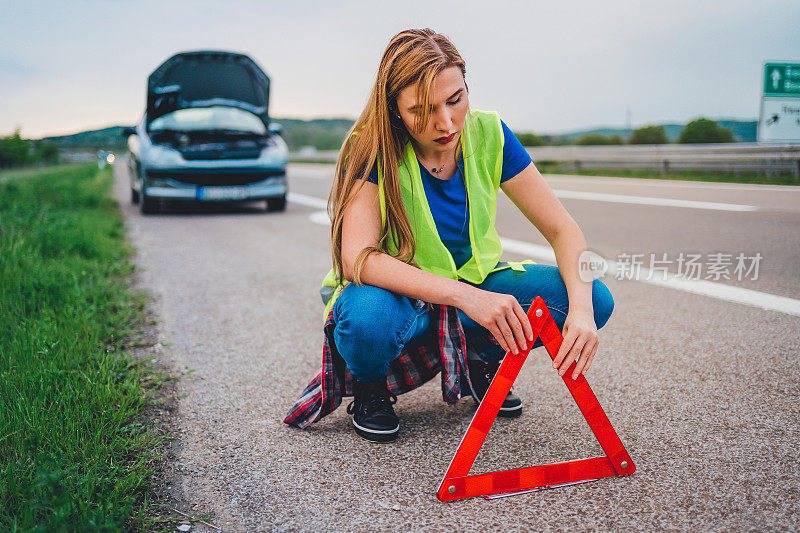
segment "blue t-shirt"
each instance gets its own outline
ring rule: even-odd
[[[440,238],[452,255],[458,269],[471,258],[472,254],[469,233],[469,217],[464,177],[463,157],[459,157],[457,172],[449,179],[445,180],[434,177],[426,167],[419,163],[424,191]],[[501,121],[504,136],[503,159],[501,183],[515,176],[529,165],[532,161],[531,157],[505,123]],[[373,167],[367,179],[377,185],[377,168]]]

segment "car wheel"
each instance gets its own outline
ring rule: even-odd
[[[158,200],[150,197],[146,195],[142,194],[140,198],[140,209],[143,214],[157,214],[159,210]]]
[[[266,200],[266,207],[267,211],[284,211],[286,206],[286,196],[284,195],[280,197],[268,198]]]
[[[135,205],[139,203],[139,192],[132,188],[131,189],[131,203]]]
[[[142,214],[154,214],[158,213],[159,209],[159,205],[158,200],[148,196],[145,192],[145,189],[142,181],[140,181],[139,202],[140,209]]]

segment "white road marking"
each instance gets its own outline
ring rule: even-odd
[[[623,195],[604,193],[599,193],[558,189],[553,189],[554,193],[561,198],[621,203],[662,206],[688,208],[742,212],[745,211],[758,211],[758,207],[750,205],[685,200],[640,196]]]
[[[289,201],[297,203],[318,209],[327,210],[327,200],[297,193],[290,192],[286,195]]]
[[[502,249],[510,252],[528,256],[532,259],[537,259],[553,263],[557,263],[553,249],[549,246],[545,246],[526,242],[508,238],[500,237]]]
[[[633,280],[724,300],[753,306],[800,317],[800,300],[770,294],[706,280],[697,280],[659,271],[655,274],[646,268],[637,268],[638,272]],[[501,243],[504,250],[555,264],[555,255],[551,247],[539,245],[501,237]],[[615,261],[607,261],[609,273],[625,272],[625,268],[621,268]]]
[[[800,300],[784,297],[710,281],[689,279],[667,273],[666,277],[660,270],[657,275],[653,275],[649,269],[639,267],[638,274],[632,280],[723,300],[752,306],[795,316],[800,316]],[[555,255],[551,247],[501,237],[501,245],[505,251],[522,255],[535,260],[556,264]],[[309,218],[313,223],[321,225],[331,225],[326,211],[318,211],[311,214]],[[311,205],[312,201],[322,202],[322,200],[299,194],[302,198],[297,202],[306,205]],[[608,272],[617,273],[619,266],[615,261],[608,261]],[[295,201],[290,194],[290,200]]]
[[[331,221],[328,215],[327,211],[315,211],[308,217],[313,223],[321,225],[325,225],[329,226],[331,225]]]
[[[688,279],[669,273],[665,276],[660,273],[652,279],[646,279],[651,277],[649,270],[642,267],[639,281],[684,291],[757,307],[800,317],[800,300],[770,294],[762,292],[709,281]],[[616,266],[610,264],[610,269]]]
[[[711,183],[707,182],[673,179],[628,178],[572,175],[564,174],[542,174],[547,178],[557,182],[559,178],[573,179],[591,184],[634,185],[651,186],[661,188],[678,188],[724,190],[751,191],[767,192],[778,191],[800,193],[800,187],[792,185],[748,184],[715,182]]]

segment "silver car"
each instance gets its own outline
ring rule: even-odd
[[[125,128],[124,133],[128,137],[131,201],[140,206],[142,213],[156,213],[166,201],[245,201],[264,200],[268,211],[285,210],[287,192],[286,169],[288,158],[287,145],[280,136],[281,126],[270,122],[268,112],[270,80],[259,66],[245,54],[220,51],[196,51],[176,54],[167,60],[149,76],[147,87],[147,108],[136,128]]]

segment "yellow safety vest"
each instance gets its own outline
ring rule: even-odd
[[[464,175],[469,211],[469,229],[472,257],[458,269],[451,254],[441,240],[426,198],[416,155],[410,142],[406,146],[403,160],[398,167],[400,183],[406,210],[416,243],[415,260],[422,270],[453,279],[463,279],[475,284],[481,284],[490,273],[507,268],[524,271],[523,264],[535,264],[531,259],[518,262],[499,262],[503,250],[495,226],[497,195],[500,184],[503,161],[503,147],[504,139],[501,122],[498,113],[472,110],[465,123],[460,140],[464,166]],[[332,268],[324,279],[321,294],[326,305],[323,316],[323,324],[331,308],[348,281],[339,287]],[[378,188],[382,229],[386,224],[386,213],[383,175],[380,161],[378,161]],[[390,236],[387,251],[396,257],[397,248]]]

